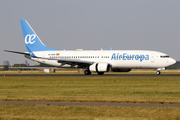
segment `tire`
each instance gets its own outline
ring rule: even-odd
[[[91,75],[91,71],[87,70],[85,70],[84,73],[86,75]]]
[[[156,74],[159,75],[162,73],[159,71],[157,71]]]

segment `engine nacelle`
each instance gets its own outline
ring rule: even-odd
[[[92,64],[90,67],[89,65],[89,70],[92,72],[109,72],[111,69],[111,65],[107,63],[96,63]]]
[[[130,69],[122,69],[116,68],[111,70],[113,71],[111,72],[128,72],[132,70]]]

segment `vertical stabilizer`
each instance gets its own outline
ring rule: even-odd
[[[55,51],[56,49],[51,48],[44,45],[37,35],[31,27],[26,20],[20,20],[22,30],[25,44],[27,52],[31,53],[29,52],[44,51]]]

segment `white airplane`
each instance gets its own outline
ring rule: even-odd
[[[81,49],[80,49],[73,51],[68,51],[62,50],[62,51],[45,46],[31,27],[26,20],[20,20],[21,25],[24,38],[24,40],[27,52],[19,52],[15,51],[5,50],[3,51],[21,54],[24,54],[26,58],[30,59],[37,62],[50,65],[53,66],[59,67],[80,68],[86,69],[84,73],[86,75],[90,75],[92,71],[93,72],[97,72],[99,76],[100,75],[103,75],[105,71],[106,72],[112,71],[115,72],[128,72],[132,69],[157,69],[157,75],[160,75],[160,71],[165,69],[165,67],[167,67],[176,63],[176,61],[172,58],[171,58],[166,54],[161,52],[144,50],[112,50],[110,47],[109,50],[93,50],[85,51]]]

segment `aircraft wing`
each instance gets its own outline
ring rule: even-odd
[[[19,54],[30,55],[28,52],[20,52],[16,51],[4,50],[6,52],[16,53]]]
[[[76,65],[78,65],[78,67],[89,66],[93,64],[94,62],[87,61],[77,60],[63,59],[49,59],[48,57],[48,60],[57,60],[58,63],[62,63],[60,67],[61,67],[66,64],[72,65],[70,66],[73,67]]]

